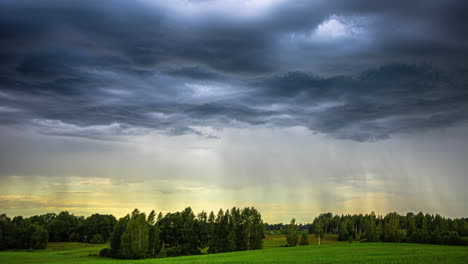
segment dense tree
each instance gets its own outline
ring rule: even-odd
[[[146,220],[146,216],[144,213],[140,213],[136,208],[132,213],[130,219],[127,223],[125,231],[121,237],[120,255],[124,258],[137,259],[145,258],[148,252],[149,232],[149,228]]]
[[[161,231],[156,221],[155,217],[156,215],[154,209],[148,216],[147,222],[149,227],[148,242],[148,256],[153,257],[157,256],[160,252],[162,246],[162,242],[160,238]]]
[[[415,215],[412,213],[407,213],[406,218],[406,223],[407,237],[408,237],[407,241],[409,242],[412,240],[410,239],[417,231]]]
[[[343,241],[349,241],[354,239],[356,235],[355,231],[355,227],[353,224],[352,218],[348,216],[347,216],[344,221],[343,220],[340,224],[338,236],[338,240]]]
[[[344,220],[346,221],[342,221],[340,224],[338,236],[338,240],[343,241],[344,241],[348,240],[349,236],[348,225],[348,220]]]
[[[319,218],[320,219],[315,219],[315,220],[312,226],[313,228],[313,232],[317,238],[318,244],[319,246],[321,243],[321,238],[323,238],[324,233],[325,233],[323,221]]]
[[[200,230],[199,219],[196,218],[190,207],[181,212],[169,213],[158,222],[161,229],[161,239],[168,245],[167,254],[172,255],[184,255],[199,254],[202,247],[208,243],[202,239]]]
[[[380,240],[380,233],[378,229],[378,227],[376,223],[376,217],[374,213],[372,212],[364,221],[364,236],[363,236],[366,240],[368,242],[376,242]]]
[[[248,229],[249,243],[247,247],[246,250],[252,250],[259,249],[263,248],[263,240],[265,237],[265,230],[262,218],[260,213],[254,207],[244,209],[245,213],[243,213],[245,219],[248,219],[248,226],[246,227],[247,231]]]
[[[202,249],[208,247],[208,252],[213,253],[257,249],[262,248],[265,229],[260,213],[254,207],[249,207],[241,209],[235,208],[226,211],[220,210],[217,216],[212,212],[208,216],[206,212],[202,212],[196,216],[191,209],[189,206],[181,212],[168,213],[163,217],[161,213],[155,221],[156,212],[152,211],[144,223],[144,215],[136,209],[132,214],[120,219],[115,225],[111,238],[111,249],[103,249],[99,255],[120,258],[142,258],[148,256],[153,257],[200,254]]]
[[[114,216],[110,215],[94,214],[84,220],[83,227],[83,236],[82,240],[85,241],[89,240],[89,242],[94,243],[104,243],[108,241],[112,233],[114,226],[117,221]],[[77,232],[80,233],[82,232]]]
[[[60,213],[48,223],[46,227],[49,233],[49,241],[56,242],[66,242],[70,241],[70,236],[77,228],[79,224],[79,219],[75,216],[65,211]]]
[[[130,216],[128,214],[127,216],[120,218],[116,224],[115,224],[113,232],[110,239],[110,246],[111,248],[106,255],[109,256],[116,258],[122,258],[126,257],[122,254],[121,248],[122,240],[122,236],[126,230],[127,226],[127,224],[130,220]]]
[[[154,257],[158,255],[160,251],[162,246],[162,242],[160,238],[160,234],[161,232],[158,226],[157,225],[153,225],[149,227],[148,244],[148,256]]]
[[[295,246],[298,244],[299,240],[299,230],[294,217],[290,222],[290,223],[287,230],[286,241],[288,246]]]
[[[41,226],[37,224],[31,224],[29,227],[30,232],[29,230],[30,235],[29,240],[29,248],[36,249],[44,249],[47,247],[48,241],[48,231],[44,228]]]
[[[373,214],[337,215],[330,213],[321,214],[310,224],[297,224],[294,219],[290,224],[264,224],[259,212],[254,207],[234,208],[225,211],[221,210],[217,214],[202,212],[196,216],[189,207],[180,212],[163,214],[152,211],[148,216],[136,210],[131,214],[117,220],[111,215],[94,214],[86,218],[63,212],[57,214],[51,213],[25,218],[18,216],[11,219],[4,214],[0,215],[0,249],[27,248],[38,249],[46,247],[48,241],[72,241],[102,243],[110,240],[111,249],[102,250],[101,255],[119,258],[136,258],[199,254],[205,248],[211,253],[258,249],[263,247],[263,240],[266,230],[280,234],[286,234],[288,246],[306,243],[306,234],[301,234],[306,230],[317,235],[319,239],[326,233],[338,234],[338,240],[352,240],[359,236],[364,241],[373,242],[377,241],[427,243],[453,245],[468,244],[468,218],[450,219],[437,215],[408,213],[404,215],[389,213],[384,217]]]
[[[208,217],[207,221],[208,235],[207,239],[208,239],[207,243],[208,247],[208,252],[210,253],[214,253],[214,249],[216,245],[216,238],[215,231],[216,221],[216,217],[213,211],[211,211]]]
[[[398,214],[396,213],[390,213],[385,217],[384,222],[385,220],[384,227],[384,231],[383,235],[384,241],[389,242],[401,242],[405,237],[405,232],[401,229],[400,224],[400,219]]]
[[[409,241],[417,243],[428,243],[430,242],[430,238],[428,226],[428,219],[430,218],[427,214],[426,216],[420,212],[415,217],[416,226],[416,230],[414,231],[409,239]]]
[[[421,212],[417,214],[411,213],[402,216],[397,213],[389,213],[385,217],[377,216],[373,213],[366,215],[351,215],[333,216],[331,213],[321,214],[314,219],[312,224],[309,229],[309,233],[313,233],[316,227],[321,223],[324,227],[324,232],[338,234],[338,240],[351,240],[358,236],[364,241],[373,242],[377,241],[394,242],[430,243],[437,244],[463,244],[468,238],[463,238],[468,232],[468,219],[464,218],[456,219],[448,219],[436,214],[436,215],[423,214]],[[338,229],[334,228],[338,225]]]
[[[214,253],[235,251],[235,233],[232,227],[232,221],[229,209],[225,212],[221,209],[218,213],[216,219],[214,227],[213,238],[213,247],[210,252]]]
[[[12,220],[3,213],[0,217],[0,249],[11,249],[15,248],[26,249],[42,249],[46,248],[48,241],[49,236],[47,230],[39,225],[35,223],[31,223],[30,219],[26,219],[20,216],[16,217]]]
[[[308,234],[305,232],[303,232],[300,238],[299,245],[303,246],[304,245],[309,245],[309,243]]]
[[[208,221],[208,216],[206,212],[202,210],[202,212],[198,214],[196,223],[196,229],[197,235],[199,239],[199,247],[202,249],[207,248],[209,245],[210,235],[211,227],[210,229],[210,224]]]
[[[45,226],[53,220],[57,215],[54,213],[48,213],[41,215],[37,215],[30,217],[30,219],[31,223],[35,223],[39,225],[44,227]]]

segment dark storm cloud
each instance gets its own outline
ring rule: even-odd
[[[242,125],[305,126],[315,131],[335,137],[362,141],[386,138],[395,133],[420,131],[447,127],[467,120],[468,99],[466,69],[468,44],[467,19],[461,10],[468,10],[465,1],[394,1],[390,4],[363,1],[305,1],[281,2],[255,15],[246,15],[244,10],[194,10],[199,6],[220,2],[197,1],[189,5],[183,2],[117,1],[1,1],[0,6],[0,122],[6,125],[25,124],[35,127],[44,133],[95,138],[103,138],[108,134],[132,134],[154,130],[174,135],[198,133],[194,126],[207,126],[218,128]]]
[[[278,101],[285,98],[292,99],[284,113],[291,112],[292,116],[299,117],[299,124],[305,124],[313,130],[332,135],[339,138],[346,138],[360,141],[387,138],[393,133],[418,131],[422,130],[448,127],[468,119],[468,75],[466,70],[446,72],[429,65],[421,65],[415,66],[403,64],[399,65],[392,64],[367,71],[353,78],[340,76],[328,78],[321,78],[302,73],[290,73],[280,77],[275,77],[264,81],[261,85],[265,88],[257,95],[265,97],[265,102]]]

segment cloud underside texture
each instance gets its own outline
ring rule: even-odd
[[[465,1],[393,1],[386,4],[360,0],[351,2],[317,1],[272,2],[261,6],[235,5],[227,0],[225,6],[208,1],[170,1],[166,3],[145,1],[83,1],[69,2],[43,1],[3,1],[0,5],[0,122],[4,125],[31,126],[43,133],[96,138],[104,138],[115,135],[128,135],[157,131],[171,135],[192,133],[205,134],[203,128],[217,129],[255,125],[278,127],[304,126],[312,131],[338,138],[362,141],[385,139],[396,133],[407,133],[451,127],[468,119],[467,20],[463,13],[468,7]],[[257,8],[257,12],[247,12],[250,8]]]

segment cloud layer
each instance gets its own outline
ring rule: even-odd
[[[235,1],[116,1],[112,3],[91,1],[62,2],[46,1],[1,1],[0,6],[0,121],[2,125],[28,126],[47,134],[96,138],[100,139],[118,135],[133,135],[155,131],[172,135],[192,133],[212,137],[212,130],[250,125],[262,125],[276,127],[304,126],[311,130],[333,137],[361,141],[384,139],[394,134],[445,128],[464,122],[468,119],[467,23],[463,10],[468,8],[464,1],[393,1],[391,5],[362,0],[344,3],[336,1],[247,1],[239,3]]]

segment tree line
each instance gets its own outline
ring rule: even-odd
[[[437,215],[424,214],[421,212],[417,214],[411,213],[404,215],[400,215],[395,212],[389,213],[384,216],[373,213],[368,214],[341,215],[334,215],[331,213],[324,213],[315,218],[309,228],[309,233],[320,234],[337,234],[340,241],[351,241],[359,238],[361,242],[396,242],[419,243],[435,244],[458,245],[463,245],[468,244],[468,218],[451,219]]]
[[[94,214],[86,218],[82,216],[76,216],[65,211],[58,214],[52,213],[37,215],[27,218],[21,216],[17,216],[11,219],[5,214],[0,215],[0,249],[26,249],[30,248],[35,249],[41,249],[46,248],[48,242],[83,242],[99,244],[104,243],[108,241],[113,231],[114,226],[117,221],[115,217],[111,215]]]
[[[390,213],[384,216],[374,214],[334,215],[330,213],[320,214],[309,224],[298,224],[294,219],[288,224],[264,224],[260,214],[254,207],[234,208],[225,211],[219,210],[218,214],[202,212],[196,215],[188,206],[184,211],[165,214],[152,212],[147,216],[137,210],[118,220],[113,215],[94,214],[88,217],[76,216],[65,211],[58,214],[50,213],[28,217],[17,216],[11,219],[5,214],[0,215],[0,249],[39,249],[46,248],[48,242],[63,242],[110,243],[111,247],[103,251],[101,255],[119,258],[137,258],[199,254],[203,252],[213,253],[257,249],[262,248],[264,234],[277,234],[286,235],[287,246],[304,245],[308,244],[308,234],[314,234],[319,239],[325,234],[335,234],[338,240],[345,241],[359,240],[363,242],[396,242],[446,244],[453,245],[468,244],[468,218],[449,219],[438,215],[408,213],[404,215]]]
[[[109,257],[131,259],[137,259],[141,258],[200,254],[204,250],[209,253],[213,253],[259,249],[263,247],[263,239],[265,235],[265,228],[261,215],[254,207],[234,208],[225,211],[221,209],[217,214],[204,212],[196,214],[188,207],[182,211],[164,214],[156,214],[154,210],[148,215],[136,209],[131,213],[117,220],[113,215],[94,214],[88,217],[76,216],[65,211],[58,214],[50,213],[25,218],[18,216],[11,219],[4,214],[0,215],[0,249],[41,249],[46,248],[48,242],[70,242],[103,243],[110,242],[110,247],[101,251],[100,255]]]
[[[0,216],[0,250],[5,249],[42,249],[46,248],[48,241],[49,236],[48,232],[45,228],[38,224],[33,222],[32,223],[30,219],[26,219],[20,216],[15,217],[11,220],[5,213]]]
[[[202,212],[197,215],[189,207],[182,211],[163,215],[159,213],[157,217],[154,210],[148,216],[136,209],[130,214],[118,220],[110,239],[110,248],[103,249],[100,253],[101,256],[128,259],[138,259],[150,257],[158,257],[201,254],[202,250],[206,249],[208,253],[213,253],[259,249],[263,248],[264,226],[260,213],[254,207],[248,207],[241,209],[235,207],[227,211],[219,210],[218,214]]]

